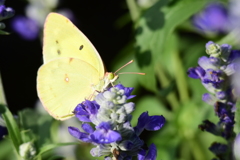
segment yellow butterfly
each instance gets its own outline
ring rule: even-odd
[[[64,120],[74,116],[73,111],[76,106],[94,93],[94,91],[103,91],[108,85],[116,80],[118,76],[112,73],[105,73],[104,66],[100,56],[97,51],[85,35],[67,18],[57,13],[50,13],[47,17],[44,25],[43,56],[44,64],[39,68],[37,78],[37,89],[38,95],[44,107],[53,118],[60,120]]]

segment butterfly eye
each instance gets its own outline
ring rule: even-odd
[[[114,79],[115,75],[111,72],[109,72],[107,76],[109,80],[110,80]]]

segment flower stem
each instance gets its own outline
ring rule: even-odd
[[[6,105],[7,104],[6,101],[5,97],[4,90],[2,82],[1,73],[0,75],[0,104],[2,104]]]
[[[140,14],[140,12],[138,8],[135,0],[126,0],[127,5],[129,9],[129,12],[131,16],[133,22],[137,20],[139,18]]]
[[[162,68],[160,64],[157,64],[155,69],[156,69],[157,76],[161,85],[163,86],[161,87],[168,87],[170,84],[170,82],[167,77]],[[168,94],[166,98],[168,102],[171,106],[174,111],[176,111],[178,109],[179,103],[175,92],[172,91],[172,92]]]
[[[176,81],[178,90],[179,91],[180,101],[183,102],[189,101],[189,96],[187,88],[187,83],[185,82],[187,82],[185,74],[186,74],[183,68],[182,62],[180,58],[178,53],[175,53],[174,56],[175,68],[176,74],[175,72],[176,77]]]

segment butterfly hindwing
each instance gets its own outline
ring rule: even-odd
[[[92,94],[93,94],[94,90],[93,86],[99,83],[98,71],[92,66],[86,62],[78,59],[70,58],[60,58],[49,62],[40,67],[38,72],[37,85],[38,95],[43,104],[45,108],[53,117],[57,119],[62,120],[72,117],[72,112],[76,106],[87,98]]]

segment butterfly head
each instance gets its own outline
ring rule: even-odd
[[[119,76],[114,73],[110,72],[106,72],[106,76],[107,80],[110,80],[108,81],[113,82],[117,80]]]

